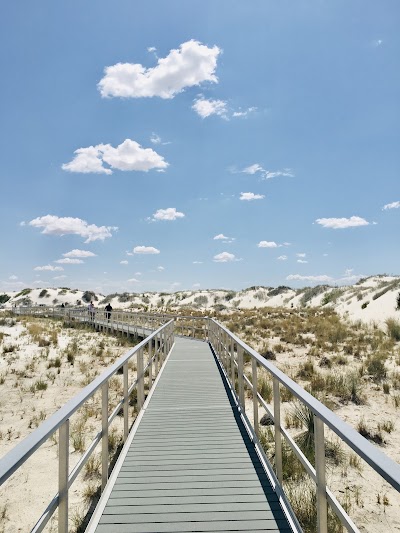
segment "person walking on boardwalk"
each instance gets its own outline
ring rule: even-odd
[[[88,304],[88,308],[89,316],[91,321],[94,321],[95,311],[94,305],[92,301],[91,301],[89,305]]]
[[[108,303],[105,308],[106,313],[106,317],[109,322],[111,317],[111,312],[113,309],[110,303]]]

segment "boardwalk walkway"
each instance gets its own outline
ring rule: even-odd
[[[175,345],[146,405],[136,431],[130,438],[118,462],[89,527],[88,531],[99,533],[124,533],[250,531],[292,531],[238,414],[208,343],[186,339],[175,338]]]

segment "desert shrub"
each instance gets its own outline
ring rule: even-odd
[[[225,296],[225,300],[227,301],[231,301],[234,297],[235,299],[236,293],[233,291],[229,291]]]
[[[383,380],[386,376],[386,371],[384,363],[380,358],[376,357],[373,357],[369,362],[367,368],[368,373],[372,377],[373,381],[378,382]]]
[[[279,286],[276,288],[272,289],[268,292],[268,296],[271,297],[276,296],[291,290],[290,287],[284,286]]]
[[[311,360],[307,360],[307,361],[300,365],[297,373],[297,377],[307,380],[311,379],[311,378],[315,372],[315,369],[314,364]]]
[[[393,339],[395,341],[400,341],[400,322],[397,320],[392,318],[388,318],[386,321],[387,330],[389,337]]]
[[[263,357],[268,360],[276,360],[276,354],[271,350],[270,349],[268,344],[264,344],[264,347],[261,349],[260,354]]]
[[[381,430],[379,428],[377,431],[373,430],[367,426],[367,425],[364,418],[361,418],[357,425],[357,431],[365,438],[372,441],[373,442],[380,445],[385,444],[385,441],[382,434]]]
[[[399,310],[400,310],[400,292],[399,292],[396,299],[396,309]]]
[[[16,298],[17,298],[21,296],[25,296],[29,294],[32,290],[33,289],[26,288],[28,289],[24,289],[18,293],[15,297]]]
[[[194,303],[195,303],[201,306],[201,305],[206,306],[208,303],[208,297],[205,295],[200,295],[194,298]]]
[[[85,303],[90,303],[90,301],[97,301],[98,299],[93,291],[85,291],[82,296],[82,301],[87,302]]]
[[[364,309],[368,306],[369,302],[368,300],[367,302],[365,302],[361,305],[361,309]]]
[[[343,293],[343,289],[332,289],[331,291],[326,293],[323,298],[321,304],[323,306],[328,304],[329,303],[335,303],[338,299]]]
[[[118,301],[122,303],[124,303],[128,302],[132,300],[132,296],[129,293],[125,292],[118,296]]]
[[[39,298],[41,298],[45,297],[48,293],[47,289],[42,289],[40,293],[39,294]]]
[[[304,307],[311,300],[315,297],[324,292],[328,289],[328,285],[317,285],[319,286],[308,288],[306,289],[303,294],[300,300],[300,305]]]
[[[10,300],[10,296],[6,295],[8,294],[3,294],[1,295],[0,296],[0,304],[6,303],[6,302]]]

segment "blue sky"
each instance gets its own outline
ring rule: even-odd
[[[399,184],[400,6],[396,0],[371,1],[359,0],[238,1],[226,0],[132,2],[97,0],[60,2],[23,0],[4,4],[0,24],[1,98],[1,234],[0,291],[28,287],[66,286],[103,292],[219,288],[241,289],[253,285],[289,285],[295,287],[324,282],[351,283],[359,276],[399,272],[400,189]]]

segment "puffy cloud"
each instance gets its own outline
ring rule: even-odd
[[[288,259],[289,258],[285,255],[280,255],[282,256],[277,257],[277,261],[278,260],[284,261]]]
[[[262,248],[276,248],[279,246],[276,242],[272,241],[260,241],[257,246],[257,247]]]
[[[97,256],[93,252],[84,250],[74,249],[69,252],[63,254],[62,253],[63,257],[70,258],[84,258]]]
[[[127,260],[124,260],[120,261],[120,264],[125,265],[129,264],[128,263],[128,261]]]
[[[214,235],[213,240],[220,240],[224,243],[226,244],[228,243],[232,243],[236,239],[232,237],[228,237],[223,234],[219,234],[215,236]]]
[[[251,192],[241,192],[240,200],[250,201],[255,200],[257,200],[265,198],[265,195],[255,194]]]
[[[321,218],[316,220],[315,222],[327,228],[338,229],[344,229],[349,227],[353,227],[364,226],[371,224],[363,218],[357,216],[353,216],[349,218]]]
[[[384,205],[383,210],[394,209],[400,208],[400,201],[397,201]]]
[[[159,254],[160,252],[161,251],[155,248],[156,247],[146,246],[135,246],[133,250],[134,254]]]
[[[109,144],[101,144],[84,148],[80,148],[74,152],[76,155],[72,161],[62,165],[62,169],[70,172],[87,173],[99,173],[112,174],[112,169],[124,171],[142,171],[146,172],[152,169],[165,170],[169,164],[156,152],[150,148],[142,148],[140,144],[130,139],[127,139],[115,148]],[[105,162],[110,168],[102,166]]]
[[[308,261],[303,259],[299,259],[298,258],[297,263],[303,264],[307,264],[308,262]]]
[[[65,217],[60,217],[52,215],[48,215],[30,220],[29,225],[34,227],[43,228],[42,234],[56,235],[61,236],[69,234],[78,235],[86,239],[84,243],[87,243],[98,240],[103,240],[112,236],[111,231],[114,231],[118,229],[117,227],[105,226],[97,226],[93,224],[88,224],[86,221],[79,218]]]
[[[295,275],[290,275],[286,277],[287,280],[298,281],[319,282],[324,283],[328,283],[333,281],[333,278],[330,277],[326,275],[319,275],[315,276],[309,275],[310,276],[297,274]]]
[[[243,169],[242,172],[247,174],[251,174],[252,175],[260,171],[261,171],[265,170],[258,164],[256,163],[252,165]]]
[[[181,218],[185,217],[185,214],[176,210],[176,208],[168,208],[166,209],[160,209],[156,211],[157,212],[153,214],[153,218],[150,220],[157,221],[163,220],[166,221],[173,221],[179,218]]]
[[[222,252],[222,253],[215,255],[213,260],[216,262],[230,262],[235,261],[237,260],[234,254],[227,252]]]
[[[296,256],[300,258],[304,258],[306,257],[306,253],[297,253]]]
[[[80,259],[67,257],[55,261],[56,263],[65,264],[81,264],[85,262]]]
[[[36,271],[62,271],[64,270],[62,267],[50,265],[47,265],[43,266],[38,266],[33,269]]]
[[[102,97],[115,97],[128,98],[151,97],[157,96],[166,99],[172,98],[188,87],[198,86],[203,82],[210,82],[217,83],[218,79],[215,74],[218,56],[222,51],[216,46],[210,48],[195,40],[191,40],[181,44],[179,48],[171,50],[165,58],[158,59],[157,67],[147,68],[140,64],[120,63],[106,67],[104,71],[105,75],[99,82],[98,87]]]
[[[201,97],[195,101],[192,107],[201,118],[205,118],[214,115],[220,116],[226,119],[227,113],[227,102],[220,100],[216,100],[206,99],[203,97]]]
[[[157,268],[158,272],[159,270],[160,272],[165,270],[166,269],[162,266],[158,266]]]

